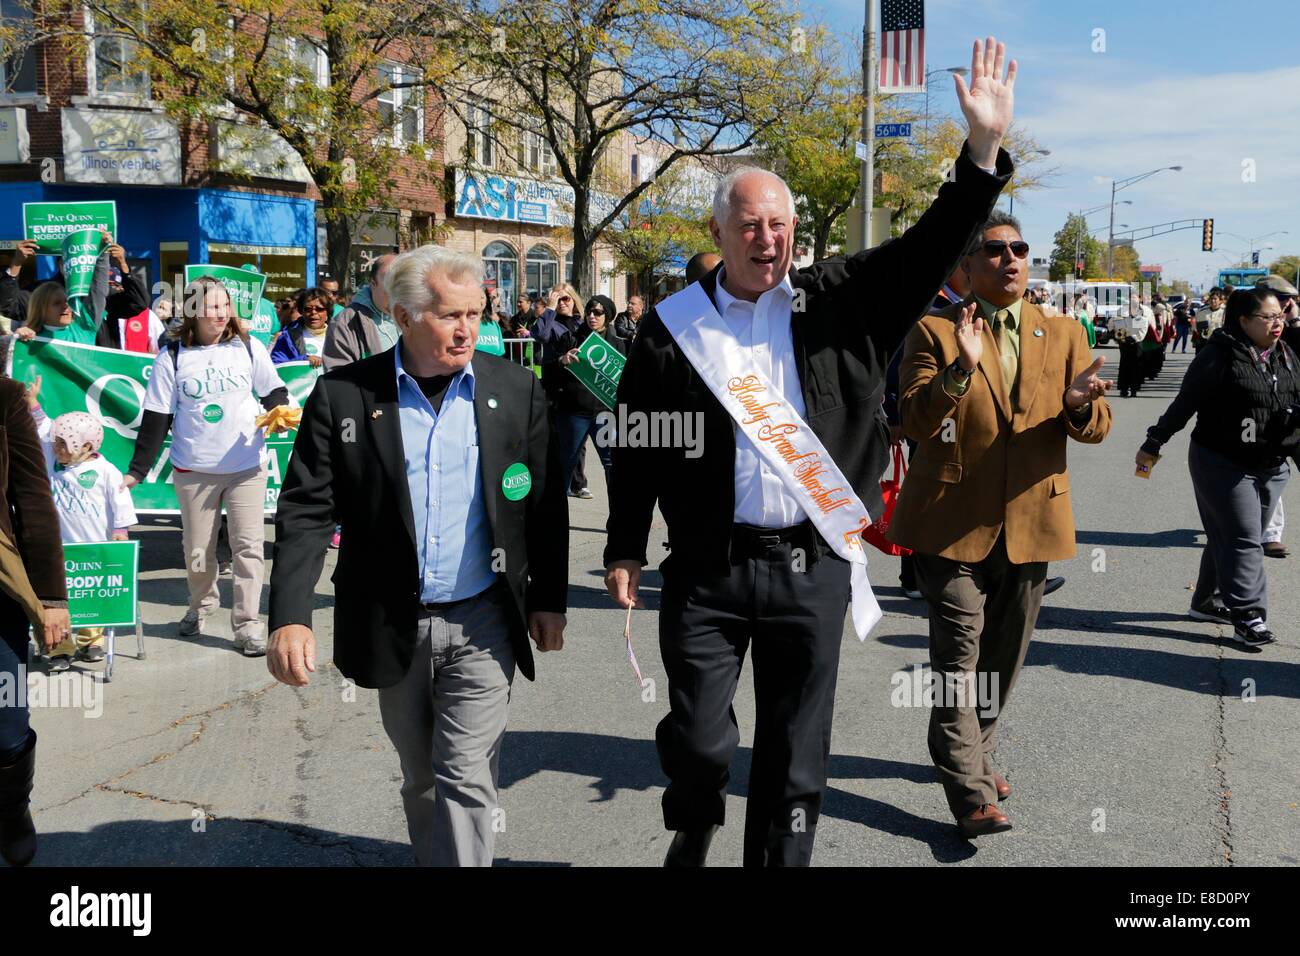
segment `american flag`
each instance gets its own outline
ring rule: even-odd
[[[924,0],[882,0],[878,87],[879,91],[896,92],[925,92],[924,20]]]

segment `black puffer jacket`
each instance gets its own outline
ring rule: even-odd
[[[1150,428],[1142,450],[1154,454],[1196,414],[1197,420],[1191,439],[1249,470],[1275,467],[1300,449],[1300,360],[1284,341],[1279,340],[1264,365],[1257,360],[1258,353],[1240,329],[1217,328],[1188,368],[1178,395],[1158,422]]]
[[[579,379],[566,368],[559,366],[556,370],[556,408],[559,413],[588,417],[593,417],[607,408]],[[587,302],[588,308],[594,302],[602,304],[607,320],[604,333],[596,333],[584,322],[574,330],[562,336],[559,343],[561,354],[582,345],[590,335],[599,334],[620,354],[627,356],[627,343],[613,332],[609,317],[613,315],[613,303],[608,297],[597,295]]]

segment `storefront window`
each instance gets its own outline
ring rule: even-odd
[[[499,305],[513,314],[518,285],[518,257],[516,251],[507,243],[497,241],[489,244],[483,251],[483,257],[485,269],[485,283],[489,288],[499,290]]]
[[[526,262],[526,291],[530,294],[544,295],[559,282],[559,261],[551,250],[539,243],[528,250]]]
[[[219,248],[219,244],[213,243],[209,245],[209,263],[239,267],[249,264],[268,278],[263,296],[270,301],[290,295],[306,286],[306,257],[305,250],[289,248],[279,251],[241,250],[237,247]]]

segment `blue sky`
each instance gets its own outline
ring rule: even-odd
[[[1111,182],[1164,166],[1183,165],[1183,172],[1163,172],[1116,194],[1134,205],[1116,207],[1116,222],[1138,227],[1184,219],[1215,218],[1217,253],[1201,253],[1199,229],[1178,232],[1137,243],[1143,263],[1163,263],[1166,275],[1202,283],[1249,244],[1226,233],[1250,239],[1285,229],[1290,233],[1262,239],[1264,264],[1282,254],[1300,254],[1300,31],[1295,30],[1298,6],[1281,0],[1137,0],[1076,3],[1059,0],[926,0],[927,67],[969,66],[972,40],[993,33],[1018,62],[1016,117],[1052,155],[1045,162],[1059,169],[1047,188],[1022,195],[1014,205],[1035,255],[1046,255],[1068,212],[1109,203]],[[850,38],[862,35],[863,0],[801,0],[805,15]],[[948,78],[933,77],[946,109],[960,115]],[[1093,30],[1105,30],[1105,52],[1093,52]],[[1088,217],[1092,227],[1106,227],[1106,210]],[[1254,182],[1243,181],[1246,160],[1253,160]]]

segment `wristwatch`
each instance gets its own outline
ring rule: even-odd
[[[968,370],[961,367],[959,359],[954,359],[949,368],[954,377],[961,381],[968,379],[973,375],[975,369]]]

